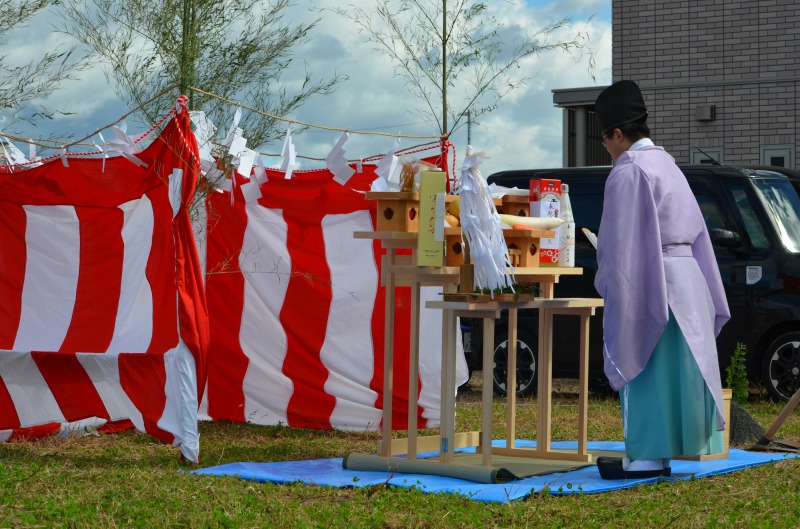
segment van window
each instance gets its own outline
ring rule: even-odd
[[[582,182],[573,186],[570,181],[565,180],[570,186],[569,191],[570,201],[577,228],[587,228],[597,233],[602,213],[604,186],[604,182]]]
[[[709,232],[716,228],[726,228],[724,219],[715,201],[706,193],[702,190],[695,190],[695,196]]]
[[[755,211],[752,203],[742,183],[742,182],[731,182],[730,188],[735,204],[744,225],[745,230],[750,240],[752,248],[758,250],[765,250],[769,248],[769,243],[767,237]]]
[[[789,181],[761,180],[754,181],[758,197],[772,222],[783,245],[788,251],[796,253],[800,252],[800,199]]]

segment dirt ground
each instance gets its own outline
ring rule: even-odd
[[[458,389],[458,399],[466,401],[480,401],[483,386],[482,377],[482,371],[473,372],[469,381]],[[553,386],[553,395],[578,395],[578,379],[554,379],[552,384]]]

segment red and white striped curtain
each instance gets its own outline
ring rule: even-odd
[[[208,335],[208,323],[199,262],[186,205],[193,195],[198,172],[197,145],[190,128],[188,113],[180,102],[160,136],[137,156],[147,167],[141,167],[122,157],[99,159],[67,158],[68,167],[59,159],[26,170],[0,166],[0,392],[0,429],[17,429],[96,418],[112,421],[130,419],[138,429],[180,446],[185,456],[196,461],[199,448],[196,423],[198,389],[204,386]]]
[[[186,205],[192,202],[198,171],[198,149],[182,102],[158,139],[136,156],[147,168],[122,157],[95,159],[69,157],[67,167],[58,159],[24,171],[0,166],[0,343],[0,433],[0,439],[62,433],[72,425],[99,425],[110,432],[132,422],[138,429],[175,444],[191,461],[198,459],[197,405],[204,387],[203,417],[302,427],[364,430],[380,428],[383,396],[384,290],[380,285],[380,242],[353,238],[353,232],[374,230],[376,206],[363,195],[377,175],[369,164],[342,187],[327,170],[295,171],[288,181],[280,171],[267,170],[269,180],[260,186],[260,198],[246,202],[241,190],[248,182],[240,177],[232,192],[212,192],[204,203],[200,240],[195,241]],[[441,312],[422,308],[418,418],[420,427],[438,425],[440,401]],[[407,427],[410,292],[400,287],[396,299],[393,425],[399,430]],[[439,289],[425,287],[421,298],[437,300]],[[466,381],[466,366],[459,355],[458,381]]]
[[[376,203],[363,197],[376,177],[373,166],[365,165],[362,173],[357,173],[343,186],[333,180],[329,170],[294,171],[288,181],[280,171],[267,170],[268,181],[260,186],[261,198],[246,202],[241,190],[243,178],[234,187],[232,204],[230,192],[215,192],[208,198],[204,255],[207,262],[206,290],[211,322],[211,347],[207,393],[201,410],[211,418],[300,427],[363,430],[379,428],[382,414],[385,291],[380,285],[380,242],[354,238],[353,232],[375,230]],[[421,322],[419,426],[438,426],[440,400],[441,311],[423,308]],[[410,289],[398,288],[395,314],[393,428],[407,429]],[[424,287],[422,300],[438,298],[439,288]],[[466,380],[466,366],[461,355],[457,376],[462,383]]]

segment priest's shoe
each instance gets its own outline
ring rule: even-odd
[[[622,458],[610,457],[601,456],[597,458],[597,465],[601,478],[608,480],[631,479],[642,479],[663,476],[667,477],[671,475],[671,467],[654,470],[625,470],[623,466]]]

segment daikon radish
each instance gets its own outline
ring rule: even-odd
[[[526,217],[503,214],[499,214],[501,221],[509,226],[520,225],[536,229],[547,230],[552,230],[564,223],[564,219],[553,217]]]
[[[530,226],[518,224],[516,224],[510,227],[514,230],[521,230],[537,232],[549,232],[554,230],[544,230],[540,228],[535,228]]]

